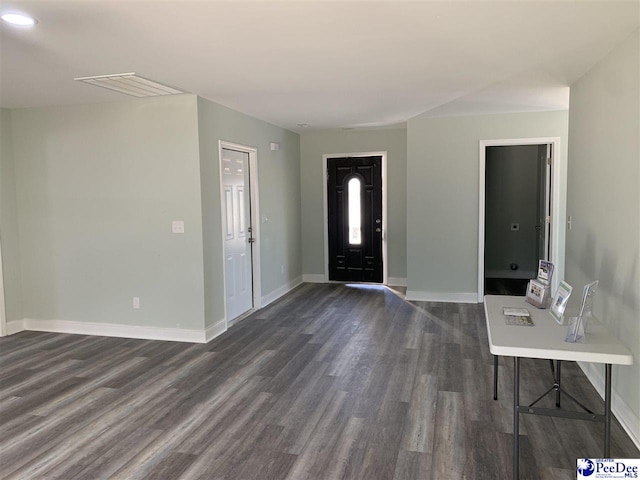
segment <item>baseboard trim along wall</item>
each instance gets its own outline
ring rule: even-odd
[[[616,391],[612,387],[612,412],[636,446],[640,449],[640,419]],[[580,367],[594,387],[603,400],[604,398],[605,381],[604,376],[604,366],[600,364],[577,362]]]
[[[324,274],[303,274],[302,279],[304,283],[326,283],[325,276]]]
[[[24,319],[22,330],[74,334],[117,337],[154,340],[188,342],[195,343],[206,343],[206,331],[200,330],[136,326],[116,324],[71,321],[65,320],[46,320]]]
[[[388,277],[387,281],[387,285],[390,286],[406,287],[407,285],[407,279],[402,277]]]
[[[212,325],[206,328],[205,333],[205,344],[217,337],[223,333],[227,330],[226,323],[225,319],[223,318]]]
[[[6,327],[6,331],[7,335],[12,335],[16,333],[18,333],[25,330],[24,324],[24,320],[15,320],[13,321],[7,322]]]
[[[204,330],[197,330],[173,328],[148,327],[117,324],[85,322],[62,320],[22,319],[24,320],[15,320],[7,323],[7,336],[24,331],[33,331],[87,335],[153,340],[187,342],[196,343],[207,343],[226,331],[226,322],[223,318]],[[303,278],[300,276],[265,296],[261,298],[263,308],[303,283]]]
[[[261,308],[265,307],[300,285],[304,282],[304,276],[299,276],[266,295],[261,298]]]
[[[410,301],[427,301],[432,302],[455,303],[478,303],[478,296],[477,292],[469,293],[471,292],[428,292],[407,290],[406,295],[406,299]]]

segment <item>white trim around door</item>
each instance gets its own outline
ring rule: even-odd
[[[219,140],[219,165],[221,205],[221,210],[224,204],[222,182],[222,149],[229,149],[247,153],[249,156],[249,178],[251,218],[252,228],[251,236],[256,240],[252,245],[252,275],[253,305],[251,311],[258,310],[261,306],[261,298],[260,239],[259,189],[258,184],[258,174],[257,149],[252,147]],[[225,242],[224,226],[221,225],[222,246],[223,272],[223,281],[226,286],[224,240]],[[225,302],[224,308],[225,326],[225,332],[228,327],[231,319],[227,319],[226,292],[224,296]]]
[[[480,140],[479,145],[479,215],[478,238],[478,302],[482,303],[484,299],[484,285],[485,217],[485,196],[486,148],[493,146],[536,145],[550,144],[552,148],[551,157],[551,227],[550,260],[556,267],[558,273],[560,245],[560,233],[563,226],[560,216],[560,187],[561,183],[560,172],[560,137],[541,137],[539,138],[503,139],[493,140]],[[559,274],[553,276],[552,291],[556,291],[559,281]]]
[[[323,202],[323,212],[324,220],[323,225],[324,231],[323,235],[324,251],[324,283],[329,282],[329,258],[328,235],[328,208],[327,185],[327,159],[332,158],[359,157],[380,156],[382,159],[382,173],[382,241],[383,273],[383,284],[387,286],[388,280],[388,258],[387,251],[388,247],[387,234],[387,167],[387,151],[381,152],[361,152],[355,153],[323,154],[323,173],[322,180]]]

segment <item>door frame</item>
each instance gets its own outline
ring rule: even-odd
[[[486,148],[496,146],[533,145],[552,144],[551,165],[551,201],[550,214],[551,218],[550,249],[549,260],[555,265],[556,269],[552,281],[552,291],[556,290],[559,283],[560,272],[563,271],[558,264],[560,248],[560,234],[562,226],[560,212],[560,137],[541,137],[537,138],[530,138],[483,140],[479,141],[479,215],[478,238],[478,302],[482,303],[484,299],[484,285],[485,219],[486,157]]]
[[[324,248],[324,283],[352,283],[348,282],[329,281],[329,253],[328,230],[328,205],[327,178],[328,158],[362,157],[381,156],[382,198],[382,249],[383,277],[382,284],[387,285],[388,279],[387,248],[388,250],[387,231],[387,151],[379,152],[366,152],[331,154],[323,154],[322,177],[323,205],[323,226],[324,232],[323,236]]]
[[[224,307],[225,331],[228,328],[230,319],[227,318],[225,253],[224,246],[225,237],[224,230],[225,226],[222,224],[224,201],[224,190],[222,184],[223,177],[222,166],[222,149],[228,149],[243,152],[249,154],[249,180],[251,225],[252,229],[251,235],[255,240],[252,245],[251,251],[252,275],[252,307],[247,313],[255,311],[261,307],[260,229],[258,174],[257,149],[253,147],[238,144],[222,140],[219,140],[219,183],[220,193],[221,231],[222,247],[221,251],[222,259],[222,269],[224,289],[223,301]]]

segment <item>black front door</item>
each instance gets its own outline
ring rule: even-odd
[[[365,157],[329,158],[327,166],[328,229],[329,259],[329,280],[340,281],[383,282],[382,243],[382,156]]]

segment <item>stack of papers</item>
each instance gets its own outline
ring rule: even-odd
[[[517,308],[503,307],[503,313],[505,316],[505,322],[507,325],[526,326],[534,326],[534,323],[530,316],[529,311],[525,308]]]

